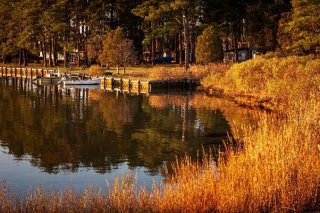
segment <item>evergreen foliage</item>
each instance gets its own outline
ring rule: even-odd
[[[140,61],[144,60],[153,63],[157,57],[161,57],[168,53],[175,57],[175,62],[181,64],[185,62],[186,70],[191,62],[195,61],[196,49],[202,49],[196,46],[196,39],[209,24],[220,27],[224,50],[236,50],[241,42],[262,52],[281,50],[283,53],[296,54],[315,54],[319,52],[320,44],[320,4],[319,0],[284,0],[280,1],[268,0],[259,1],[243,0],[239,1],[225,0],[192,1],[188,0],[140,0],[134,1],[112,0],[22,0],[10,1],[0,0],[0,56],[2,63],[11,62],[26,66],[29,61],[40,63],[41,59],[44,67],[58,64],[58,55],[63,55],[65,66],[97,63],[101,63],[99,55],[103,52],[103,44],[107,34],[118,27],[122,27],[125,37],[131,40],[124,46],[133,46],[138,53]],[[122,65],[127,63],[121,61]]]
[[[292,0],[292,6],[293,8],[290,21],[286,24],[285,28],[285,32],[289,34],[292,40],[291,44],[286,47],[285,49],[294,53],[299,54],[310,54],[315,53],[320,51],[320,0]]]
[[[221,62],[223,58],[223,54],[222,41],[219,36],[219,32],[217,28],[218,27],[210,26],[203,31],[201,35],[197,37],[196,54],[196,58],[197,62],[202,63],[204,63]]]

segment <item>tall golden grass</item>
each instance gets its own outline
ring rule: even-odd
[[[184,67],[170,67],[166,66],[160,67],[154,67],[151,71],[150,69],[149,78],[155,80],[175,79],[184,78],[190,78],[200,80],[204,79],[205,77],[214,73],[221,73],[226,72],[224,71],[230,67],[231,66],[224,64],[209,64],[207,65],[191,65],[190,69],[186,72],[184,71]]]
[[[223,91],[226,94],[236,94],[236,96],[243,94],[261,98],[266,100],[270,98],[275,105],[281,104],[286,106],[289,105],[297,100],[304,99],[306,100],[310,98],[310,95],[320,91],[320,59],[318,59],[313,56],[290,56],[283,58],[273,58],[259,57],[256,59],[247,61],[239,64],[235,64],[228,69],[215,71],[203,79],[202,84],[205,89],[214,89]]]
[[[149,193],[144,189],[137,189],[133,177],[123,177],[115,181],[112,188],[109,188],[109,193],[105,194],[88,189],[78,196],[69,189],[64,193],[45,193],[39,189],[27,196],[19,202],[14,202],[9,199],[7,188],[2,187],[0,191],[0,212],[148,212],[294,212],[298,212],[316,210],[320,210],[320,151],[318,147],[320,142],[320,103],[314,99],[304,103],[297,110],[290,112],[286,120],[262,120],[258,129],[247,128],[246,133],[238,148],[230,147],[224,153],[220,153],[218,163],[210,154],[204,155],[203,159],[194,160],[187,156],[176,161],[172,166],[173,173],[168,174],[162,186],[155,186]]]

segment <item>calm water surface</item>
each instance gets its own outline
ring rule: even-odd
[[[254,111],[244,110],[222,100],[209,98],[200,94],[183,93],[159,94],[153,93],[140,95],[106,91],[100,89],[62,88],[55,86],[46,86],[36,87],[30,80],[12,79],[0,79],[0,181],[9,186],[11,191],[18,195],[23,195],[37,186],[41,185],[44,189],[52,191],[62,191],[71,185],[75,191],[79,191],[90,186],[106,188],[106,181],[111,182],[116,177],[131,174],[135,175],[139,186],[144,185],[149,189],[153,182],[161,183],[163,179],[163,168],[165,164],[186,153],[194,155],[203,147],[216,148],[226,137],[228,133],[236,136],[242,133],[234,130],[240,125],[256,122],[260,115]]]

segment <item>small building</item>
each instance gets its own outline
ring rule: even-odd
[[[248,42],[245,42],[241,41],[243,42],[238,42],[237,49],[225,50],[224,53],[224,60],[223,58],[224,63],[229,63],[242,62],[247,60],[256,58],[257,52],[258,51],[254,48],[251,48]]]

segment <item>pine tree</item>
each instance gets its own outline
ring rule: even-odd
[[[292,44],[286,47],[286,50],[298,54],[306,54],[315,53],[320,51],[320,0],[292,0],[292,6],[293,8],[291,17],[291,21],[288,22],[285,29],[287,33],[289,33],[292,39]]]
[[[135,8],[132,11],[133,14],[143,19],[144,23],[143,21],[142,27],[144,31],[144,38],[142,42],[143,46],[150,46],[150,60],[153,66],[154,63],[155,55],[155,47],[156,39],[162,36],[161,29],[163,25],[163,17],[166,13],[167,9],[166,8],[168,7],[164,7],[163,2],[158,0],[148,0],[140,4]]]
[[[222,41],[219,36],[219,32],[217,28],[218,27],[210,26],[209,25],[197,39],[196,54],[196,58],[197,62],[202,63],[204,63],[221,62],[223,58],[223,54]]]
[[[190,60],[192,57],[192,52],[194,52],[190,50],[194,43],[192,37],[194,37],[192,31],[193,27],[199,24],[199,20],[201,16],[203,1],[181,0],[170,0],[168,1],[150,0],[145,1],[132,11],[134,14],[141,17],[147,23],[148,29],[146,33],[145,43],[151,43],[152,60],[154,57],[154,45],[153,43],[156,38],[163,38],[164,36],[169,37],[165,34],[177,34],[177,32],[182,31],[183,39],[183,44],[185,52],[185,69],[187,70],[189,67]]]
[[[12,55],[16,54],[18,50],[15,44],[16,42],[17,33],[16,26],[11,17],[14,6],[14,3],[6,1],[7,0],[0,0],[0,47],[2,62],[5,63],[7,62],[9,57]]]
[[[289,10],[289,6],[286,4],[276,4],[272,1],[261,1],[258,3],[255,2],[249,5],[246,10],[247,16],[245,27],[246,31],[246,36],[245,40],[249,42],[251,46],[257,48],[261,52],[274,51],[277,47],[277,36],[279,25],[279,21],[282,14]]]
[[[20,2],[20,4],[15,7],[16,9],[20,8],[20,17],[19,15],[20,20],[14,21],[20,24],[18,25],[21,29],[18,34],[17,45],[20,49],[20,57],[19,64],[21,59],[23,60],[23,65],[26,66],[27,64],[28,58],[27,56],[29,52],[35,55],[39,55],[39,50],[37,42],[39,41],[43,32],[39,21],[42,14],[42,10],[43,6],[41,0],[25,0]]]

